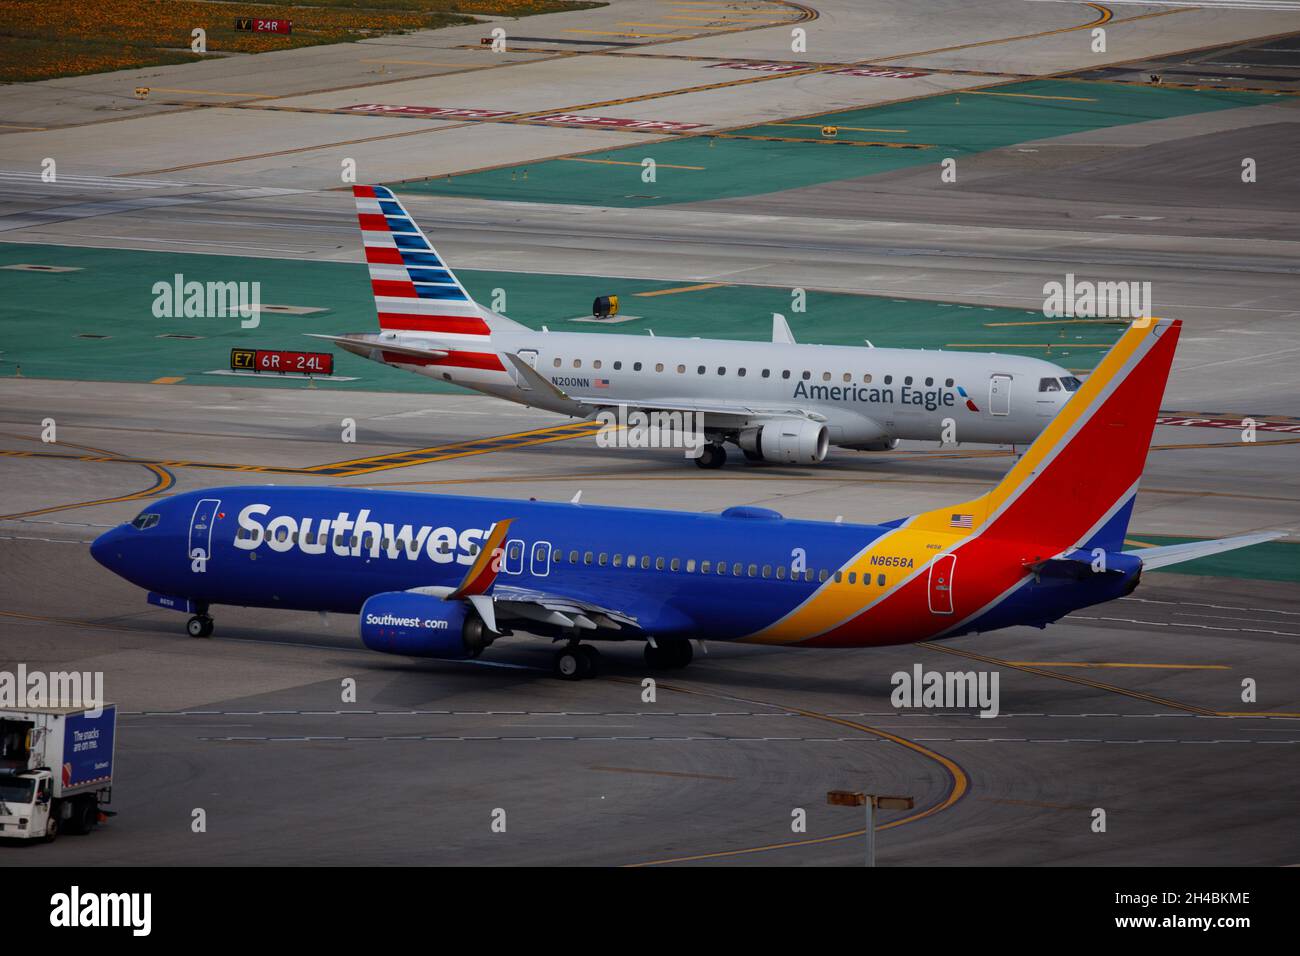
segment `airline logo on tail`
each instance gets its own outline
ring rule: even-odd
[[[488,337],[491,332],[476,305],[455,275],[388,188],[380,186],[353,186],[353,192],[381,328],[387,330],[427,332],[447,335]]]

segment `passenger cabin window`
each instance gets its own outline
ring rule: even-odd
[[[1040,379],[1039,387],[1038,389],[1040,393],[1045,392],[1054,392],[1061,391],[1061,387],[1060,382],[1055,378],[1050,377]]]
[[[686,370],[686,366],[683,364],[679,364],[677,367],[677,374],[684,374]]]
[[[613,362],[613,370],[621,370],[622,366],[621,360]]]
[[[885,385],[891,385],[893,380],[892,375],[885,375],[883,380]]]
[[[573,363],[573,368],[579,368],[583,365],[581,359],[574,358]]]
[[[642,362],[635,362],[633,366],[633,371],[642,371]]]
[[[864,373],[863,378],[863,384],[870,384],[872,381],[872,373]]]
[[[559,368],[562,363],[562,358],[556,357],[553,361],[553,366]]]
[[[655,371],[661,373],[664,371],[664,363],[657,363],[655,367]]]
[[[742,367],[737,369],[737,375],[740,377],[744,377],[746,374],[746,369]]]
[[[934,379],[931,377],[927,377],[925,381],[926,387],[931,387],[934,383]]]
[[[783,370],[782,375],[782,379],[788,379],[792,376],[790,370]]]
[[[760,377],[766,378],[770,378],[770,369],[763,369]]]
[[[702,365],[697,367],[697,374],[702,375],[706,373],[706,367]]]
[[[954,386],[954,379],[950,378],[945,379],[945,386],[950,388]]]
[[[594,360],[592,364],[593,369],[600,369],[602,366],[602,360]]]
[[[722,376],[726,374],[726,367],[718,367],[718,375]]]
[[[913,377],[909,375],[905,377],[904,382],[904,386],[911,386],[913,383]]]
[[[823,373],[823,381],[830,381],[833,375],[828,371]]]
[[[805,370],[802,374],[803,380],[809,380],[811,377],[811,371]]]

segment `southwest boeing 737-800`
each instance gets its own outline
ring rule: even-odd
[[[1152,320],[1131,326],[1074,396],[994,489],[981,497],[874,526],[794,520],[762,508],[732,507],[720,515],[341,488],[235,486],[190,492],[152,503],[135,520],[102,534],[91,546],[94,559],[145,590],[153,604],[190,612],[189,633],[205,637],[212,632],[212,604],[359,613],[361,639],[372,649],[415,657],[475,658],[498,637],[515,629],[565,642],[554,662],[560,676],[576,679],[594,671],[592,640],[642,640],[651,666],[680,666],[690,662],[693,639],[843,648],[905,643],[1022,625],[1045,626],[1072,611],[1127,595],[1137,587],[1143,571],[1281,536],[1275,532],[1123,552],[1122,546],[1180,329],[1178,321]]]
[[[380,331],[320,336],[357,355],[519,403],[585,419],[619,407],[644,413],[701,415],[706,442],[696,461],[702,468],[720,467],[726,460],[725,443],[735,443],[749,459],[811,464],[823,461],[830,445],[862,450],[889,450],[901,439],[1018,444],[1031,442],[1079,386],[1079,380],[1061,367],[1039,359],[1001,354],[796,344],[785,319],[775,316],[772,342],[536,331],[478,305],[391,191],[382,186],[354,186],[354,192]]]

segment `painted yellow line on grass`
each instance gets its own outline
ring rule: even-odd
[[[1229,665],[1179,664],[1108,662],[1018,661],[1010,661],[1007,663],[1020,667],[1062,667],[1085,668],[1127,668],[1150,669],[1193,669],[1202,670],[1211,669],[1218,670],[1231,669]]]
[[[1014,348],[1020,349],[1085,348],[1091,348],[1110,349],[1114,343],[1089,344],[1091,343],[1056,342],[1052,343],[1024,344],[1020,343],[948,343],[944,348],[968,348],[991,349]]]
[[[908,133],[908,129],[872,128],[841,126],[832,122],[815,124],[811,123],[778,123],[762,124],[777,127],[812,128],[820,129],[829,126],[833,126],[840,130],[872,132],[901,133]]]
[[[1058,325],[1065,326],[1081,324],[1111,324],[1125,326],[1132,320],[1123,318],[1110,318],[1076,319],[1062,318],[1053,320],[1039,320],[1012,322],[1001,322],[983,323],[986,328],[1037,326],[1048,325]]]
[[[961,95],[982,95],[1049,100],[1059,100],[1085,102],[1097,102],[1096,98],[1062,96],[1058,95],[1045,95],[973,90],[962,91]]]
[[[637,166],[642,166],[642,162],[634,161],[623,161],[577,157],[558,157],[564,161],[579,162],[597,164],[607,164]],[[679,169],[701,171],[707,168],[700,166],[678,165],[656,163],[657,168]]]
[[[727,285],[726,283],[704,283],[694,285],[658,290],[637,293],[633,294],[640,297],[652,297],[670,294],[705,290],[715,288],[723,287]]]

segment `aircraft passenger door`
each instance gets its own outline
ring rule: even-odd
[[[536,369],[538,362],[538,358],[539,352],[535,349],[523,349],[515,353],[531,367]],[[524,390],[531,390],[531,387],[523,376],[511,367],[517,385]]]
[[[990,414],[996,416],[1006,416],[1010,414],[1011,406],[1011,392],[1012,376],[1004,374],[995,374],[990,377],[989,392],[989,404]]]
[[[550,542],[544,541],[538,541],[533,545],[530,564],[530,573],[535,577],[541,577],[548,576],[550,564],[552,547]]]
[[[211,542],[212,530],[220,504],[220,499],[202,499],[197,504],[193,513],[189,533],[187,556],[192,561],[199,558],[205,561],[211,557]]]
[[[523,572],[524,543],[519,539],[511,539],[505,543],[504,552],[504,558],[501,565],[501,572],[515,576]]]
[[[928,591],[930,612],[934,614],[952,614],[954,609],[952,587],[956,556],[955,554],[946,554],[938,557],[930,566]]]

